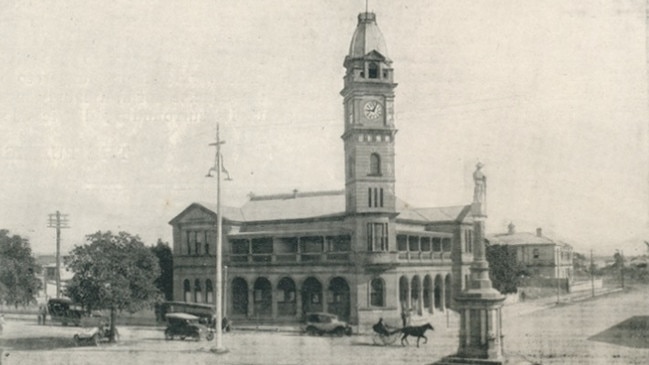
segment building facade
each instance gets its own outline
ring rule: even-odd
[[[386,45],[373,13],[361,13],[343,64],[346,70],[342,92],[344,113],[342,138],[345,158],[345,189],[338,191],[300,192],[265,196],[251,196],[247,203],[237,208],[223,207],[224,308],[227,317],[239,321],[251,320],[262,322],[299,321],[306,312],[331,312],[353,323],[369,324],[381,317],[397,322],[404,311],[414,318],[432,316],[453,306],[453,297],[466,286],[472,254],[472,221],[469,205],[435,208],[414,208],[395,197],[395,154],[396,130],[394,114],[395,84],[392,62],[388,57]],[[212,304],[214,300],[216,209],[212,204],[193,203],[170,222],[173,228],[174,276],[174,300]]]
[[[536,233],[522,232],[516,232],[515,225],[510,222],[507,233],[492,235],[488,237],[490,244],[495,245],[507,245],[513,250],[515,250],[517,263],[524,265],[534,277],[557,279],[573,279],[573,248],[569,244],[544,236],[541,228],[537,228]]]

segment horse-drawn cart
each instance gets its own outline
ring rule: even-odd
[[[373,330],[372,339],[374,344],[384,346],[393,344],[399,336],[399,328],[389,326],[384,324],[381,319],[377,324],[373,325]]]

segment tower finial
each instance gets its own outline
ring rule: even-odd
[[[368,12],[368,4],[369,0],[364,1],[366,2],[365,14],[366,13]]]

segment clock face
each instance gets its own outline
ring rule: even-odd
[[[364,105],[364,109],[363,107],[365,117],[371,120],[373,120],[379,118],[382,114],[382,105],[379,103],[375,101],[369,101]]]

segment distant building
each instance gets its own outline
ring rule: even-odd
[[[224,274],[224,305],[227,316],[235,320],[280,321],[298,321],[307,312],[330,312],[354,323],[372,323],[383,317],[397,324],[402,311],[416,317],[432,316],[452,306],[454,296],[466,286],[472,254],[473,223],[469,205],[417,209],[395,197],[395,148],[394,87],[392,61],[388,58],[383,37],[377,26],[374,13],[361,13],[344,64],[346,71],[342,92],[344,112],[342,136],[345,160],[345,189],[337,191],[304,192],[252,197],[240,208],[223,207],[223,259],[227,269]],[[174,300],[212,304],[214,300],[216,210],[213,204],[193,203],[170,222],[173,227]]]
[[[516,259],[518,263],[524,264],[533,275],[537,277],[571,279],[573,278],[573,249],[569,244],[544,236],[541,228],[537,228],[536,233],[520,232],[516,232],[515,225],[511,222],[508,227],[508,232],[500,234],[490,235],[487,238],[491,245],[507,245],[516,251]]]
[[[43,286],[42,290],[39,294],[38,302],[44,302],[50,298],[56,298],[56,255],[40,255],[36,257],[36,261],[43,269],[41,273],[38,277],[42,280]],[[72,279],[73,273],[67,270],[63,264],[65,258],[61,257],[60,273],[61,283],[61,293],[66,287],[68,281]]]

